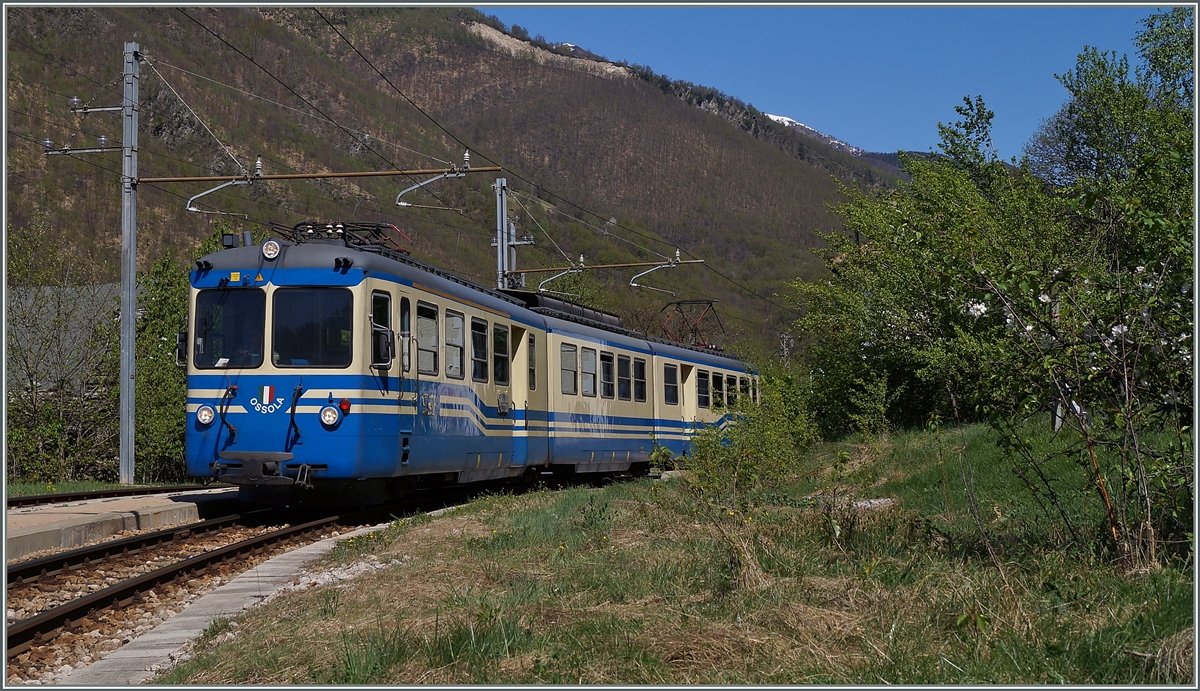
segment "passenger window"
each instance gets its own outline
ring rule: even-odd
[[[697,403],[699,408],[710,408],[709,380],[709,372],[701,370],[697,374]]]
[[[676,365],[670,364],[664,364],[664,400],[667,405],[678,405],[679,399],[678,376],[678,369]]]
[[[487,321],[472,319],[471,325],[472,349],[472,377],[474,381],[484,382],[488,381],[487,325]]]
[[[417,365],[419,373],[434,375],[438,374],[438,309],[434,306],[418,303],[417,308],[417,327],[416,331],[417,349]]]
[[[563,394],[575,395],[577,392],[577,347],[573,345],[563,344],[560,347],[561,365],[561,389]]]
[[[596,397],[596,351],[592,349],[583,348],[581,352],[581,390],[583,396]]]
[[[633,362],[633,386],[634,400],[638,402],[645,402],[647,398],[646,391],[646,361],[636,357]]]
[[[509,385],[510,377],[509,330],[507,325],[495,324],[493,330],[493,367],[494,383],[502,385]]]
[[[614,358],[613,353],[601,352],[600,356],[601,370],[601,394],[602,398],[613,399],[615,396],[615,383]]]
[[[532,391],[536,390],[536,360],[535,337],[532,333],[528,338],[528,358],[529,380],[529,390]]]
[[[717,408],[724,407],[724,388],[723,384],[724,380],[722,376],[719,372],[713,372],[711,381],[712,385],[712,407]]]
[[[727,403],[731,407],[735,405],[737,400],[737,378],[733,376],[727,376],[726,379]]]
[[[750,391],[750,380],[745,377],[740,377],[739,382],[739,387],[741,395],[749,395]]]
[[[617,380],[618,398],[621,400],[631,400],[630,357],[621,355],[617,359]]]
[[[464,315],[447,310],[445,328],[445,340],[446,376],[459,379],[464,379],[463,361],[464,355]]]

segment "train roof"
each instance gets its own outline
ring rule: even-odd
[[[315,238],[302,241],[275,240],[282,246],[279,255],[273,260],[265,259],[260,245],[237,247],[220,250],[197,260],[197,269],[192,276],[192,284],[198,288],[223,286],[216,277],[233,271],[272,271],[276,269],[334,269],[342,258],[351,258],[353,267],[340,272],[343,279],[350,279],[351,271],[361,271],[364,276],[373,274],[394,275],[408,282],[478,304],[491,310],[508,313],[524,321],[544,326],[551,330],[572,332],[582,336],[660,355],[736,369],[745,369],[749,366],[732,354],[652,337],[613,324],[609,313],[522,291],[505,292],[484,286],[412,258],[405,253],[375,244],[357,245],[342,239]]]

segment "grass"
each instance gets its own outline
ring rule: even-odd
[[[124,485],[117,483],[111,483],[92,481],[64,481],[47,483],[33,482],[6,482],[6,497],[19,497],[116,489],[126,489],[132,487],[142,487],[173,486],[187,483],[141,483],[134,485]]]
[[[373,556],[392,566],[345,583],[292,593],[239,618],[239,635],[231,641],[201,641],[197,657],[154,681],[165,684],[979,684],[1132,684],[1191,682],[1193,587],[1190,560],[1139,573],[1123,570],[1091,542],[1071,543],[1001,460],[984,428],[971,427],[935,434],[917,433],[826,446],[809,455],[784,489],[760,494],[746,510],[722,516],[722,528],[750,544],[765,576],[762,587],[739,586],[737,557],[677,484],[645,480],[602,487],[490,496],[436,518],[405,520],[329,552],[329,565]],[[1004,576],[984,548],[962,482],[973,475],[976,504]],[[1081,529],[1104,525],[1083,498],[1066,494]],[[889,506],[861,510],[835,499],[894,498]],[[1064,493],[1075,480],[1064,466]],[[829,515],[842,527],[834,538]]]

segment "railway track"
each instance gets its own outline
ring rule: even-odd
[[[78,631],[98,623],[102,610],[120,609],[148,600],[147,594],[157,589],[172,588],[238,559],[252,559],[286,543],[310,541],[316,533],[325,532],[354,520],[351,516],[329,516],[274,530],[196,555],[95,591],[11,624],[7,628],[7,657],[9,661],[36,646],[46,645],[64,633]],[[67,556],[74,553],[65,553],[9,567],[10,573],[21,573],[23,578],[43,579],[42,567],[46,567],[46,576],[53,567],[58,570],[75,568],[90,558],[85,555]],[[195,525],[164,532],[185,533],[196,529],[200,524]],[[204,523],[224,522],[234,518],[228,517]],[[146,540],[148,536],[140,536],[129,540]],[[97,548],[112,547],[110,543]]]
[[[67,665],[89,664],[164,621],[197,597],[271,556],[357,526],[374,524],[417,511],[426,511],[455,504],[490,488],[482,487],[455,487],[426,493],[392,505],[313,519],[313,513],[281,513],[276,509],[261,509],[72,550],[8,566],[7,675],[9,683],[46,682]],[[297,524],[231,543],[125,579],[111,577],[122,569],[104,566],[113,563],[149,565],[156,558],[192,541],[249,523],[265,529],[292,518]],[[29,588],[51,592],[63,578],[73,579],[91,592],[73,594],[63,603],[34,609],[32,616],[15,617],[21,610],[13,588]]]
[[[197,485],[193,484],[161,487],[131,488],[119,488],[70,493],[64,493],[15,497],[10,497],[6,500],[8,509],[83,501],[95,499],[138,496],[210,489],[228,488],[233,486],[224,484]]]

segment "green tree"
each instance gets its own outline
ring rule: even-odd
[[[822,420],[826,429],[837,429],[828,412],[850,418],[855,398],[864,399],[864,383],[885,391],[915,383],[935,396],[901,396],[888,414],[907,421],[936,412],[986,417],[1000,432],[1017,471],[1078,536],[1054,488],[1065,479],[1044,475],[1045,458],[1029,451],[1029,421],[1051,409],[1067,430],[1060,453],[1077,460],[1101,507],[1110,544],[1128,561],[1152,561],[1163,533],[1178,541],[1190,529],[1193,462],[1190,456],[1192,369],[1192,113],[1181,88],[1192,78],[1175,57],[1192,54],[1191,14],[1174,11],[1153,16],[1138,39],[1148,63],[1131,74],[1126,59],[1085,48],[1072,72],[1059,76],[1071,98],[1030,144],[1020,167],[1003,165],[989,144],[992,115],[981,99],[965,99],[958,122],[940,126],[944,159],[904,161],[911,180],[895,192],[846,191],[849,201],[837,208],[850,231],[867,240],[861,246],[845,237],[832,237],[825,258],[832,277],[822,282],[795,282],[795,300],[805,313],[799,324],[809,333],[816,399],[833,401]]]
[[[140,313],[136,337],[137,342],[136,437],[135,457],[138,477],[143,481],[177,481],[185,478],[183,461],[186,400],[186,369],[177,365],[175,357],[176,337],[179,330],[187,328],[189,280],[189,268],[180,265],[171,252],[153,263],[150,270],[139,278],[139,297]],[[219,220],[214,223],[214,232],[191,253],[192,261],[219,249],[222,234],[234,231],[227,221]],[[263,242],[269,234],[255,225],[252,230],[256,242]]]
[[[189,282],[187,271],[178,264],[174,255],[169,252],[153,264],[150,270],[139,279],[139,301],[141,312],[136,335],[136,437],[135,457],[138,479],[142,481],[178,481],[185,476],[182,462],[186,403],[186,370],[175,364],[176,333],[186,326]]]
[[[7,242],[6,330],[7,347],[6,371],[7,477],[10,481],[110,480],[116,478],[119,419],[117,408],[117,286],[102,281],[106,268],[97,263],[80,261],[78,251],[55,239],[50,224],[40,216],[27,223],[10,227]]]

